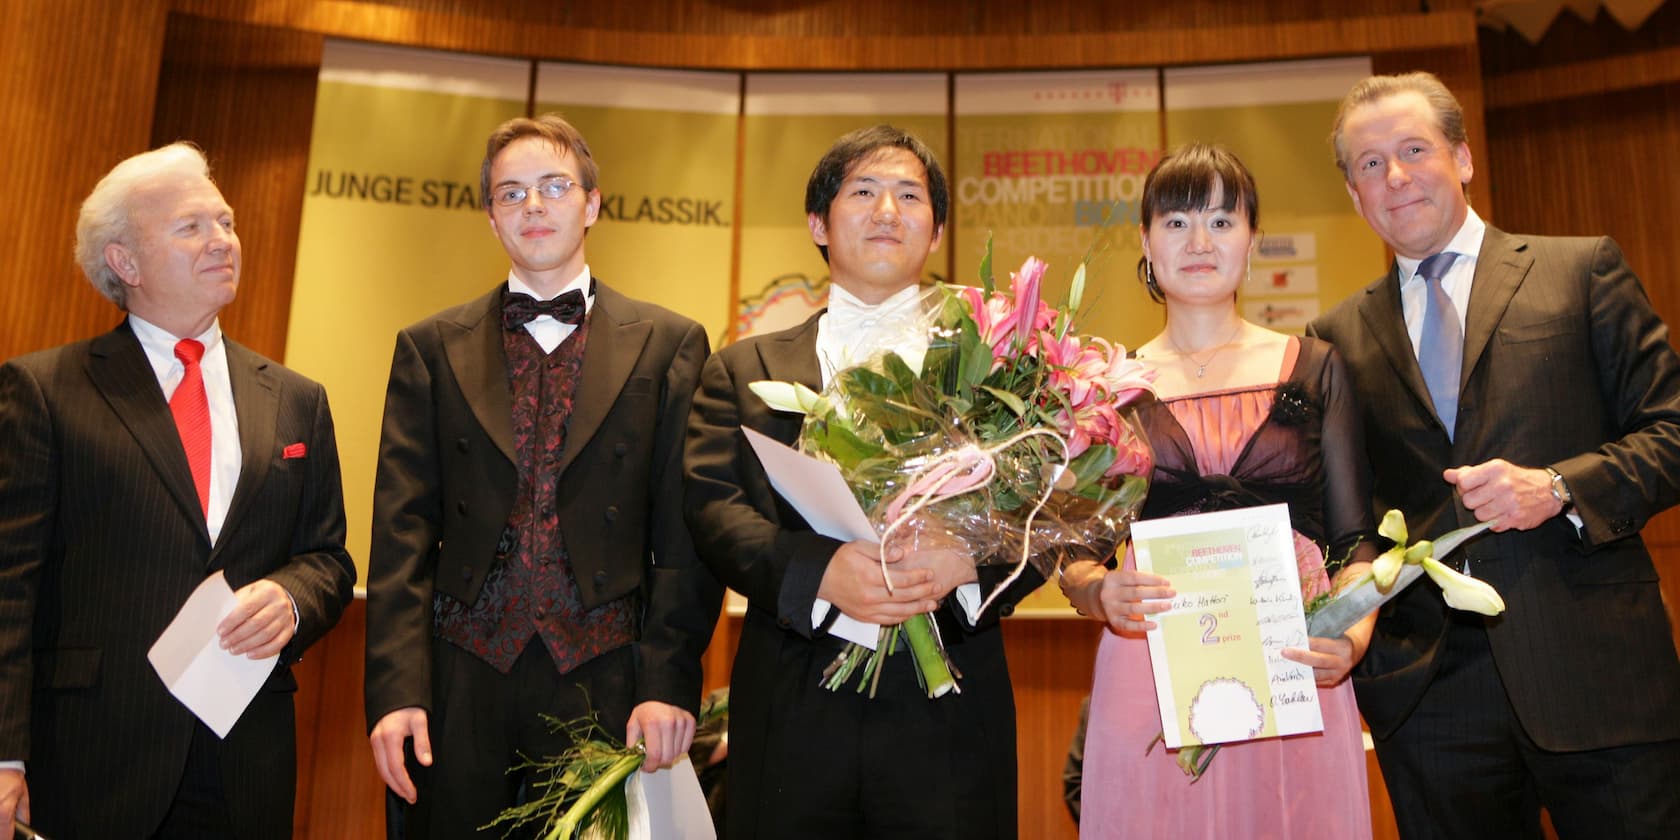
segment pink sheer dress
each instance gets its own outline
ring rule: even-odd
[[[1360,723],[1351,682],[1319,690],[1324,732],[1225,745],[1206,774],[1193,784],[1162,745],[1144,753],[1161,728],[1148,649],[1144,636],[1104,632],[1097,656],[1084,753],[1081,838],[1339,838],[1371,837],[1369,798]],[[1288,350],[1278,384],[1184,396],[1144,406],[1141,419],[1155,449],[1156,465],[1144,519],[1287,501],[1307,593],[1329,587],[1322,563],[1327,548],[1335,558],[1366,551],[1373,533],[1362,433],[1346,373],[1327,343],[1296,338]]]

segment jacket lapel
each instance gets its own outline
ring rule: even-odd
[[[240,518],[250,507],[255,496],[264,485],[274,457],[279,416],[280,386],[267,361],[249,350],[226,339],[225,333],[223,338],[240,439],[241,465],[239,477],[220,533],[232,533]],[[217,555],[227,540],[218,540],[210,556],[209,564],[213,569],[218,563]]]
[[[562,475],[599,429],[618,398],[652,332],[652,321],[634,318],[629,300],[601,283],[597,279],[587,341],[565,434],[565,442],[558,467]]]
[[[820,392],[822,387],[816,341],[819,321],[823,313],[819,312],[801,325],[772,337],[758,344],[758,353],[767,379],[781,381],[802,383]],[[763,431],[781,442],[791,445],[797,440],[803,420],[799,415],[766,411],[774,426]],[[745,399],[754,400],[758,398],[749,394]]]
[[[161,478],[169,494],[208,544],[208,531],[182,443],[167,403],[163,398],[155,373],[147,360],[143,349],[125,319],[116,329],[93,340],[89,347],[87,370],[89,378],[136,441]]]
[[[1358,307],[1369,334],[1381,349],[1395,375],[1414,399],[1418,406],[1445,435],[1445,431],[1437,417],[1417,360],[1416,354],[1406,330],[1405,318],[1400,298],[1400,286],[1397,267],[1392,266],[1385,280],[1368,288]]]
[[[468,304],[458,321],[441,321],[439,328],[449,364],[475,418],[509,462],[515,462],[511,414],[512,404],[500,318],[500,298],[503,286],[499,285],[488,294]]]
[[[1524,240],[1490,227],[1486,230],[1471,289],[1471,296],[1466,318],[1465,345],[1461,382],[1467,385],[1508,306],[1533,263]]]

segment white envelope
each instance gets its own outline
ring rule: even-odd
[[[232,590],[219,570],[200,584],[148,652],[148,659],[170,692],[220,737],[225,737],[264,684],[276,665],[278,656],[254,660],[242,655],[232,655],[220,647],[215,627],[238,603]]]
[[[861,540],[878,544],[879,538],[868,518],[857,502],[838,467],[830,463],[804,454],[752,429],[742,427],[747,439],[760,460],[774,489],[796,509],[816,533],[846,542]],[[857,620],[839,612],[827,630],[832,635],[874,650],[879,644],[880,626]]]

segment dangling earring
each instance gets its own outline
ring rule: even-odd
[[[1152,261],[1145,258],[1145,279],[1146,287],[1152,297],[1159,301],[1164,299],[1164,295],[1162,292],[1154,273]]]

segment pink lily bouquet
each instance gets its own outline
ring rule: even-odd
[[[798,448],[837,465],[880,534],[882,549],[921,538],[960,542],[976,559],[1014,564],[1009,577],[986,596],[978,611],[983,612],[1031,563],[1048,578],[1072,555],[1107,557],[1125,536],[1144,496],[1154,457],[1136,422],[1133,402],[1152,393],[1153,372],[1128,356],[1125,347],[1076,333],[1073,316],[1083,292],[1085,267],[1080,264],[1063,307],[1053,308],[1039,297],[1047,264],[1031,257],[1012,275],[1008,293],[994,289],[989,248],[981,267],[981,288],[935,286],[926,291],[913,335],[881,336],[871,346],[893,348],[835,373],[821,395],[798,383],[756,382],[749,386],[774,409],[806,414]],[[923,615],[882,631],[876,650],[849,644],[825,673],[824,686],[835,691],[858,675],[857,690],[875,692],[883,657],[907,641],[930,699],[960,689],[931,616]]]

